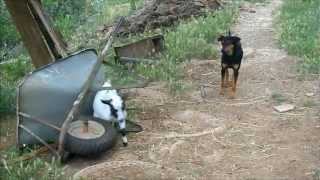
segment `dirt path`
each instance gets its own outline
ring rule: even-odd
[[[137,96],[130,102],[144,106],[136,117],[146,130],[142,133],[130,136],[130,145],[126,148],[119,146],[112,151],[95,160],[74,159],[70,166],[75,169],[86,167],[98,163],[102,163],[83,170],[79,174],[95,179],[206,179],[210,180],[237,179],[277,180],[281,179],[296,180],[312,179],[320,166],[320,136],[319,105],[317,101],[319,97],[319,84],[316,78],[308,77],[302,80],[295,72],[295,60],[277,47],[275,30],[272,25],[274,12],[281,5],[281,0],[274,0],[265,6],[245,5],[241,12],[239,20],[233,31],[241,37],[244,48],[246,52],[244,61],[240,71],[240,81],[236,99],[232,100],[219,95],[220,71],[219,61],[215,60],[201,61],[194,61],[185,68],[186,78],[194,88],[177,100],[172,100],[162,85],[158,83],[151,87],[133,92]],[[272,107],[282,102],[295,104],[296,109],[290,112],[281,114],[274,111]],[[199,88],[202,84],[206,97],[202,98]],[[314,93],[314,97],[307,97],[305,93]]]

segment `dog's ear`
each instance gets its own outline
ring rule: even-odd
[[[221,35],[216,39],[220,42],[223,41],[224,37],[225,36]]]
[[[235,36],[233,36],[232,39],[233,43],[235,44],[239,43],[241,39],[239,37]]]
[[[102,100],[100,101],[104,104],[110,105],[112,101],[112,99],[108,100]]]

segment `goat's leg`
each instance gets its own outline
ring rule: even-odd
[[[222,66],[221,73],[221,84],[220,95],[224,95],[224,90],[225,84],[224,80],[225,82],[226,68]]]
[[[124,120],[119,120],[120,134],[121,132],[122,137],[122,141],[124,146],[127,146],[128,144],[128,142],[126,134],[127,134],[126,129],[126,121]]]

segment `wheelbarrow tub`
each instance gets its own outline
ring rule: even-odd
[[[90,73],[93,69],[94,65],[98,62],[98,57],[96,51],[92,49],[87,49],[74,54],[66,58],[60,60],[36,70],[25,77],[21,84],[18,86],[17,101],[17,145],[20,146],[23,144],[30,145],[37,144],[41,144],[39,140],[21,128],[21,126],[25,127],[46,142],[57,142],[59,137],[59,131],[46,125],[33,120],[35,118],[46,123],[60,128],[66,119],[68,113],[71,109],[75,100],[83,88],[85,83],[88,79]],[[96,92],[103,83],[105,79],[103,69],[101,68],[96,76],[95,80],[91,83],[90,92],[85,98],[83,106],[81,107],[80,114],[86,116],[92,115],[92,103]],[[32,119],[21,115],[21,112],[32,116]]]

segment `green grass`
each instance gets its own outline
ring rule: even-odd
[[[64,174],[61,166],[53,159],[49,161],[46,161],[40,158],[37,158],[31,161],[16,161],[20,158],[19,153],[15,148],[9,148],[9,149],[2,151],[0,157],[1,157],[0,168],[0,179],[7,180],[27,180],[31,179],[38,180],[63,180],[68,178]],[[27,151],[30,152],[30,150]]]
[[[314,169],[313,176],[313,180],[320,180],[320,169],[316,169],[315,171]]]
[[[303,101],[303,107],[308,107],[309,108],[313,107],[317,105],[315,101],[311,99],[307,99]]]
[[[274,101],[279,104],[287,101],[288,100],[284,95],[277,93],[273,93],[271,96]]]
[[[278,19],[278,26],[280,37],[280,42],[283,48],[287,50],[290,55],[301,57],[300,66],[299,70],[303,73],[320,73],[320,7],[320,1],[312,0],[290,0],[285,1],[281,9],[281,13]]]
[[[243,0],[251,3],[264,3],[268,2],[268,0]]]
[[[96,1],[90,4],[89,9],[92,9],[85,16],[86,20],[75,28],[68,28],[68,23],[72,22],[73,17],[69,18],[69,20],[67,16],[61,19],[58,18],[56,21],[57,24],[60,24],[58,29],[63,29],[65,35],[69,40],[68,45],[69,43],[69,49],[71,52],[79,50],[85,48],[93,48],[97,49],[100,42],[104,40],[97,34],[97,29],[101,29],[107,25],[113,25],[116,19],[121,16],[127,16],[133,13],[135,11],[131,9],[130,0],[119,0],[121,1],[113,0],[102,0],[100,1]],[[136,8],[139,9],[143,6],[143,0],[135,0]],[[71,31],[71,33],[68,32]]]
[[[8,114],[9,113],[13,113],[15,110],[15,105],[16,87],[19,82],[19,81],[24,75],[32,70],[32,66],[30,62],[29,58],[23,55],[21,55],[14,59],[13,58],[13,63],[4,64],[0,65],[0,100],[1,98],[0,105],[0,115]]]

